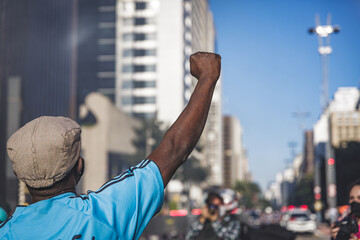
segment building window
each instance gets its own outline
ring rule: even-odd
[[[135,18],[135,20],[134,24],[137,25],[145,25],[146,23],[146,18]]]
[[[104,79],[100,79],[99,83],[99,87],[102,88],[115,88],[115,78],[102,78]]]
[[[116,50],[115,45],[113,44],[100,44],[99,47],[99,51],[101,55],[114,55]]]
[[[138,33],[134,34],[134,40],[136,41],[151,40],[155,40],[156,36],[156,34],[154,33],[146,33],[148,34],[142,33]]]
[[[152,104],[156,102],[156,98],[154,97],[133,97],[133,104]]]
[[[133,68],[134,72],[152,72],[156,71],[156,65],[134,65]]]
[[[100,28],[100,38],[114,38],[116,37],[116,33],[115,28]]]
[[[133,56],[133,50],[131,49],[126,49],[124,50],[123,51],[123,56],[126,57]]]
[[[105,72],[114,71],[115,69],[115,61],[103,61],[99,62],[99,69],[100,67],[99,71],[101,72]]]
[[[154,33],[146,33],[148,34],[142,33],[126,33],[122,35],[123,41],[131,41],[133,40],[138,41],[151,40],[155,40],[156,38],[156,34]]]
[[[125,105],[130,105],[131,103],[131,97],[129,96],[125,96],[127,97],[122,97],[122,104]]]
[[[128,73],[132,72],[132,68],[133,70],[132,65],[123,65],[122,70],[122,72],[127,73]]]
[[[123,89],[127,89],[132,88],[132,81],[123,81],[122,83],[122,87]]]
[[[116,22],[116,14],[113,12],[101,12],[100,17],[100,22]]]
[[[115,5],[116,4],[116,0],[100,0],[99,6],[100,4],[100,6]]]
[[[126,57],[133,56],[137,57],[148,56],[156,56],[156,49],[125,49],[123,52],[123,56]]]
[[[126,73],[133,72],[137,73],[138,72],[152,72],[156,71],[156,65],[123,65],[122,70],[122,72]]]
[[[155,56],[156,54],[156,50],[154,49],[135,49],[134,52],[134,56]]]
[[[122,97],[122,103],[123,105],[140,104],[152,104],[156,102],[156,97],[137,97],[125,96],[127,97]]]
[[[133,81],[129,80],[127,81],[123,81],[122,86],[123,89],[136,88],[155,88],[156,86],[156,81]]]
[[[156,87],[156,81],[134,81],[133,84],[134,88],[152,88]]]
[[[141,25],[150,24],[154,24],[154,18],[134,18],[134,25],[138,26]]]
[[[137,118],[144,119],[151,119],[155,118],[155,114],[156,116],[155,112],[153,113],[134,113],[133,116]]]
[[[136,2],[135,5],[136,10],[143,10],[147,8],[147,2]]]

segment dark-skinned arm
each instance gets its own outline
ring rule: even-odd
[[[147,158],[155,162],[159,168],[162,176],[165,187],[180,165],[184,163],[196,145],[201,135],[205,125],[215,86],[220,74],[221,66],[221,59],[220,55],[210,53],[198,52],[190,56],[190,72],[198,81],[193,93],[187,105],[177,119],[165,134],[160,144]]]

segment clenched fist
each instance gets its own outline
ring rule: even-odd
[[[220,75],[221,65],[221,56],[217,54],[204,52],[198,52],[196,53],[191,55],[190,58],[190,71],[193,76],[199,80],[205,79],[210,80],[217,81]]]

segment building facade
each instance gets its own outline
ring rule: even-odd
[[[76,57],[77,1],[67,0],[63,1],[49,0],[42,0],[30,3],[26,1],[16,0],[5,0],[0,2],[0,10],[1,14],[0,27],[1,36],[0,47],[1,117],[1,158],[0,175],[5,176],[0,179],[1,201],[5,200],[10,206],[10,208],[14,208],[23,194],[22,187],[18,193],[18,182],[13,173],[11,163],[6,154],[6,141],[14,131],[29,121],[42,115],[58,115],[67,116],[75,119],[77,114],[76,99]]]
[[[223,163],[223,180],[224,186],[229,188],[235,185],[236,181],[243,181],[247,180],[248,170],[247,158],[244,154],[243,139],[242,141],[243,130],[239,121],[235,117],[231,116],[224,116],[223,119],[224,126],[223,129],[223,146],[224,150]]]
[[[356,87],[339,87],[329,105],[318,121],[314,126],[315,165],[315,186],[319,187],[317,192],[320,198],[316,200],[322,201],[323,205],[327,208],[327,204],[330,198],[336,200],[337,204],[346,204],[347,200],[347,187],[358,178],[358,173],[360,170],[360,165],[357,160],[360,156],[360,152],[357,150],[360,138],[358,129],[359,125],[358,121],[359,113],[358,109],[360,93]],[[332,158],[328,160],[326,152],[326,145],[329,141],[330,150],[332,154]],[[332,175],[330,169],[335,169]]]
[[[155,119],[163,123],[165,127],[173,123],[188,101],[195,86],[197,80],[191,77],[189,60],[191,53],[199,51],[215,52],[215,31],[214,24],[207,0],[196,1],[186,0],[175,0],[171,1],[161,0],[119,0],[116,5],[116,72],[115,103],[118,108],[132,116],[144,119]],[[222,136],[221,79],[215,91],[206,126],[200,142],[203,150],[200,154],[196,154],[204,166],[210,168],[209,184],[222,184]]]

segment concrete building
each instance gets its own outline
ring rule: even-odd
[[[341,87],[335,92],[334,97],[325,111],[314,126],[315,165],[315,186],[319,186],[321,196],[320,200],[325,204],[327,201],[326,197],[330,192],[328,185],[329,181],[337,181],[337,186],[335,189],[335,194],[337,191],[337,203],[343,203],[347,202],[340,196],[346,196],[347,194],[345,190],[347,185],[348,185],[358,177],[347,170],[349,169],[356,170],[356,169],[360,170],[360,163],[358,167],[357,161],[351,161],[351,159],[360,157],[354,155],[356,149],[347,148],[348,143],[357,143],[360,141],[359,124],[359,113],[358,106],[360,94],[358,89],[354,87]],[[335,176],[329,175],[328,170],[330,167],[326,158],[325,146],[328,141],[330,141],[331,149],[333,151],[335,158],[334,166],[336,170],[335,172]],[[349,167],[344,168],[344,164]],[[348,154],[343,155],[344,152]]]
[[[134,129],[140,127],[141,123],[136,119],[120,111],[114,105],[108,98],[99,93],[91,93],[86,98],[84,103],[81,107],[80,118],[84,120],[82,124],[82,154],[86,162],[86,170],[80,184],[81,191],[86,193],[87,190],[96,190],[107,181],[126,170],[129,166],[135,164],[129,161],[129,156],[135,154],[136,150],[132,143],[136,136]],[[92,116],[90,122],[84,119],[89,119],[88,115]]]
[[[312,130],[310,131],[306,131],[305,133],[304,152],[303,172],[305,174],[312,174],[314,173],[315,161],[314,149],[313,136],[313,132]]]
[[[223,181],[225,187],[232,187],[238,181],[245,181],[247,176],[248,168],[247,159],[244,154],[243,139],[242,141],[243,130],[239,121],[239,120],[232,116],[224,116],[223,119],[224,126],[223,131],[224,150],[223,163]]]
[[[164,127],[173,123],[188,101],[197,81],[191,77],[190,70],[189,58],[192,53],[198,51],[208,51],[213,52],[215,48],[215,30],[211,12],[210,12],[207,0],[196,1],[184,0],[148,0],[144,1],[126,0],[117,1],[116,9],[117,13],[116,26],[117,31],[116,46],[116,78],[115,103],[118,108],[133,116],[145,119],[156,119],[164,123]],[[222,144],[221,81],[219,81],[213,99],[204,133],[200,141],[203,148],[202,153],[195,153],[205,166],[210,167],[211,173],[208,180],[208,184],[222,184]]]

